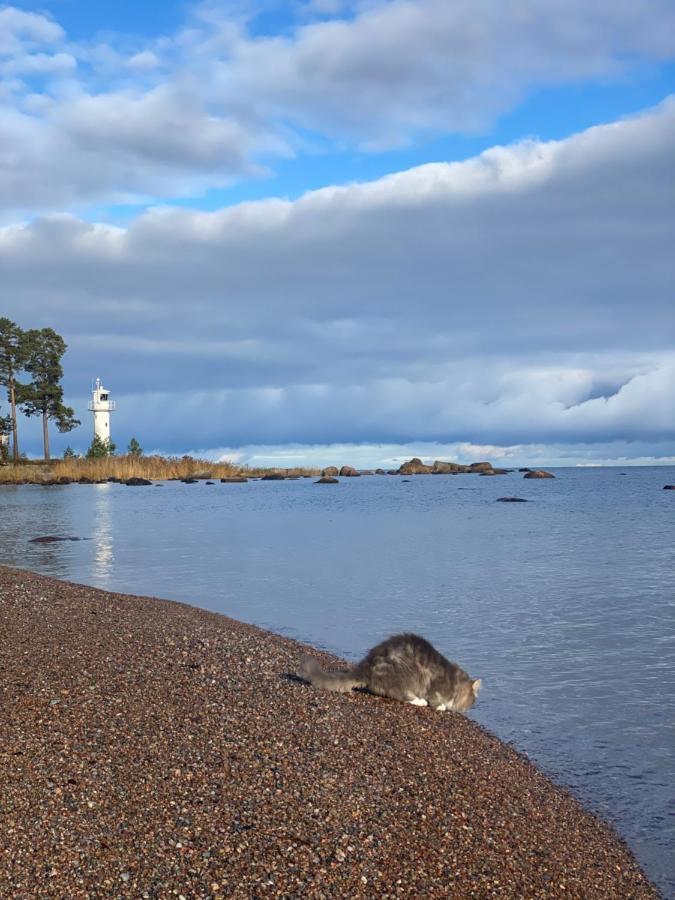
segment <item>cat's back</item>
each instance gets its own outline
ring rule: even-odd
[[[365,664],[373,666],[383,662],[408,668],[415,666],[444,668],[450,663],[424,637],[411,633],[403,633],[389,637],[371,649],[364,660]]]

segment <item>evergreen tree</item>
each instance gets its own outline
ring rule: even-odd
[[[12,426],[11,415],[0,416],[0,458],[2,461],[6,461],[8,457],[8,437],[12,432]]]
[[[86,454],[86,458],[101,458],[113,455],[116,448],[116,445],[109,439],[103,439],[96,435],[95,435],[89,448]]]
[[[135,457],[141,457],[144,451],[135,437],[132,437],[129,443],[128,448],[128,454]]]
[[[17,390],[20,386],[16,380],[16,374],[23,369],[25,354],[25,340],[24,332],[13,322],[3,316],[0,320],[0,385],[6,386],[10,409],[10,432],[12,436],[12,458],[15,463],[19,461],[19,453],[16,410],[17,402]]]
[[[31,329],[24,333],[24,357],[23,368],[33,377],[29,384],[21,386],[17,392],[22,412],[28,416],[38,415],[42,416],[44,457],[47,462],[50,458],[48,424],[50,419],[55,420],[58,430],[63,433],[71,431],[81,423],[75,418],[73,409],[63,404],[63,389],[60,383],[63,373],[61,361],[67,347],[62,337],[50,328],[45,328],[38,330]]]
[[[77,454],[69,445],[65,450],[63,454],[63,459],[73,459],[77,458]]]

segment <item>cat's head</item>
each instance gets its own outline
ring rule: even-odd
[[[457,711],[464,712],[470,709],[474,704],[477,698],[482,685],[482,679],[472,679],[468,676],[461,681],[457,688],[453,702],[452,708]]]

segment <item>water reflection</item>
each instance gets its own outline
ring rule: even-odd
[[[94,543],[94,551],[92,557],[92,580],[99,586],[103,588],[112,587],[112,581],[114,557],[114,549],[112,511],[112,498],[111,483],[97,485],[95,489],[94,512],[91,537]]]

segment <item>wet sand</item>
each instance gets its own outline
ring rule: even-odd
[[[167,601],[114,594],[0,566],[0,898],[36,898],[379,897],[653,898],[658,896],[621,840],[525,759],[464,717],[376,698],[360,692],[340,696],[315,690],[292,677],[305,646],[213,613]],[[334,657],[316,653],[325,663],[336,664]]]

